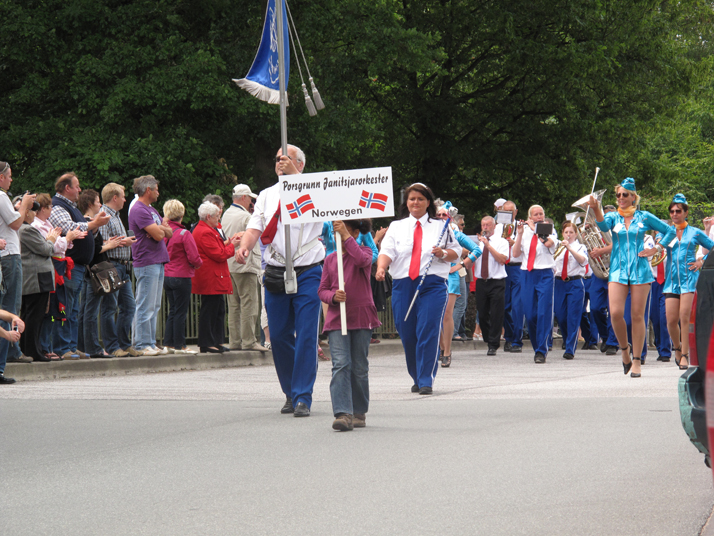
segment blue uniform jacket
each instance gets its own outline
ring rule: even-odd
[[[644,249],[644,239],[646,231],[655,230],[663,233],[664,237],[662,241],[663,246],[669,243],[676,237],[675,228],[671,227],[649,212],[637,210],[634,214],[628,230],[622,217],[616,212],[611,212],[605,215],[603,221],[598,223],[598,227],[604,232],[611,231],[613,247],[610,257],[609,281],[628,285],[633,284],[648,284],[654,280],[649,259],[645,257],[639,257],[638,253]]]
[[[675,240],[671,247],[667,247],[667,260],[666,279],[663,293],[680,294],[694,292],[699,275],[699,271],[693,271],[689,269],[689,264],[695,262],[696,250],[699,245],[708,250],[714,249],[714,242],[701,230],[688,225],[683,231],[681,240]]]

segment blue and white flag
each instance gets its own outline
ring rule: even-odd
[[[266,14],[262,36],[257,54],[247,76],[242,79],[232,79],[240,88],[244,89],[259,99],[272,104],[280,104],[279,88],[278,39],[276,0],[268,0]],[[285,8],[285,0],[280,0],[283,16],[283,36],[285,71],[285,80],[286,88],[289,75],[290,58],[288,26]]]

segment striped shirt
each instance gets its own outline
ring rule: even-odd
[[[115,236],[127,236],[125,227],[119,216],[118,212],[104,204],[101,208],[110,218],[109,222],[104,226],[99,229],[103,239],[106,241]],[[119,261],[127,261],[131,260],[131,246],[121,246],[107,251],[108,259]]]

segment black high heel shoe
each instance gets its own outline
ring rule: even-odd
[[[680,370],[687,370],[689,367],[689,355],[687,354],[681,354],[682,358],[686,358],[687,360],[687,365],[682,365],[681,362],[681,358],[680,360],[677,364]]]
[[[679,360],[676,358],[676,354],[675,357],[675,362],[678,367],[680,366],[681,356]],[[681,352],[682,349],[681,346],[678,348],[673,349],[674,352]]]
[[[630,376],[633,378],[637,378],[641,377],[641,373],[639,373],[631,372]],[[635,359],[641,362],[641,358],[639,357],[632,357],[632,361],[630,364],[631,366]]]
[[[627,375],[631,368],[632,368],[633,362],[633,358],[631,358],[629,363],[625,363],[623,362],[624,375]],[[621,346],[620,350],[625,351],[623,350],[628,350],[628,354],[631,355],[632,351],[632,347],[629,343],[628,346],[623,348]]]

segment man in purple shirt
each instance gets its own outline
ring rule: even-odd
[[[152,356],[169,352],[165,349],[159,350],[156,346],[156,327],[162,296],[164,273],[164,264],[170,262],[164,238],[172,236],[173,232],[169,225],[151,205],[157,201],[159,196],[158,182],[151,174],[135,179],[135,191],[139,197],[129,213],[129,227],[135,234],[136,242],[132,244],[133,267],[136,278],[136,308],[133,325],[134,348],[142,355]]]

